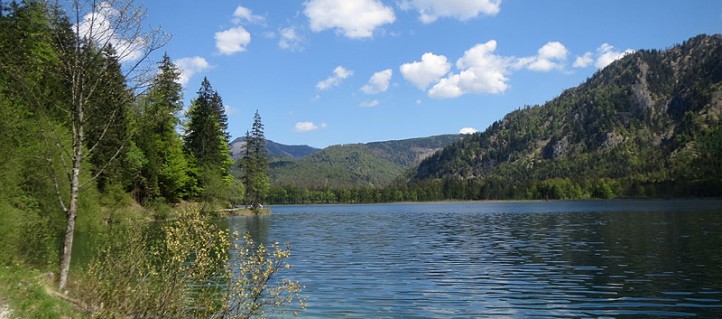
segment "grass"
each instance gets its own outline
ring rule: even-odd
[[[9,318],[36,318],[41,319],[45,318],[49,319],[64,318],[62,319],[86,318],[82,313],[73,308],[71,304],[65,300],[57,296],[53,295],[53,282],[48,275],[18,264],[11,265],[0,265],[0,304],[10,309],[11,313]]]

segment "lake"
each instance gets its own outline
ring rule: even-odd
[[[291,244],[293,269],[282,274],[287,278],[301,281],[306,287],[303,294],[309,298],[308,309],[300,314],[301,318],[696,318],[719,318],[722,314],[722,201],[711,200],[701,201],[684,200],[624,201],[495,202],[308,206],[274,206],[272,216],[229,218],[231,230],[248,231],[260,242],[287,242]]]

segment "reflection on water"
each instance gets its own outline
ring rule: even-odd
[[[274,207],[272,216],[229,219],[231,230],[250,231],[256,240],[290,242],[293,254],[289,262],[295,266],[288,275],[304,284],[309,301],[308,310],[301,316],[311,318],[440,318],[463,317],[610,318],[677,317],[718,318],[722,308],[722,201],[594,201],[590,202],[526,202],[329,206],[292,206]]]

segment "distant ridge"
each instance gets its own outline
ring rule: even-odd
[[[266,147],[270,156],[275,157],[287,157],[297,159],[311,154],[320,150],[320,149],[305,145],[286,145],[274,142],[270,140],[266,140]],[[245,148],[245,142],[243,137],[238,137],[230,143],[231,151],[231,155],[233,159],[239,159],[242,155]]]
[[[334,189],[356,187],[364,187],[383,188],[402,176],[404,172],[443,147],[460,139],[460,135],[453,134],[427,137],[360,144],[334,145],[301,157],[292,158],[288,157],[273,159],[269,167],[272,185],[290,185],[312,189]]]

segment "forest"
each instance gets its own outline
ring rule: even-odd
[[[77,315],[63,306],[40,309],[34,306],[24,308],[38,294],[21,284],[47,277],[29,274],[24,278],[15,276],[30,270],[47,274],[61,299],[67,299],[83,317],[205,317],[211,315],[239,318],[261,316],[296,298],[301,285],[287,280],[271,284],[267,281],[284,267],[289,252],[279,246],[267,247],[218,227],[210,220],[219,210],[245,203],[255,213],[269,188],[263,123],[257,111],[245,141],[250,146],[238,162],[230,158],[227,117],[221,96],[205,78],[188,106],[184,106],[179,71],[167,54],[158,61],[150,61],[170,39],[163,31],[144,26],[145,10],[131,1],[69,1],[66,7],[44,1],[29,0],[20,2],[0,2],[0,182],[0,302],[8,299],[19,317]],[[83,265],[71,264],[75,235],[81,233],[94,243],[92,258]],[[190,289],[186,287],[210,280],[224,280],[235,287],[224,292],[214,288]],[[151,225],[153,220],[166,220],[162,227]],[[244,260],[240,268],[227,260]],[[229,173],[235,164],[238,178]]]

